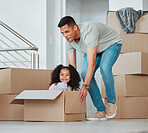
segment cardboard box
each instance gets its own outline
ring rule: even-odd
[[[19,103],[24,104],[24,121],[72,121],[85,120],[86,112],[86,101],[85,98],[83,102],[80,102],[79,96],[79,92],[77,91],[71,91],[53,90],[41,90],[27,91],[25,90],[15,98],[12,104],[17,104]]]
[[[125,74],[148,74],[148,60],[147,62],[148,57],[148,53],[140,52],[130,52],[132,53],[128,53],[120,54],[119,58],[118,58],[113,67],[113,73],[114,75]]]
[[[14,105],[10,104],[12,101],[16,96],[17,95],[0,95],[0,120],[2,121],[7,120],[11,120],[15,121],[17,120],[21,121],[19,120],[24,120],[24,107],[23,105],[19,105],[15,104]]]
[[[53,71],[49,70],[33,69],[14,68],[13,68],[9,68],[5,69],[1,69],[0,72],[0,94],[17,94],[21,93],[24,90],[31,90],[29,89],[42,90],[40,89],[47,90],[49,87],[49,85],[51,77],[51,72]]]
[[[120,30],[121,32],[122,30],[120,26],[119,20],[118,20],[115,12],[113,11],[107,11],[106,23],[107,25],[115,30],[120,34]]]
[[[146,75],[116,75],[118,76],[114,76],[115,86],[115,90],[117,98],[119,96],[135,96],[148,97],[148,88],[147,90],[148,84],[148,76]],[[105,87],[102,79],[101,86],[101,91],[102,97],[106,97]]]
[[[148,14],[147,14],[143,16],[138,19],[135,26],[135,32],[138,33],[148,33]]]
[[[115,118],[119,119],[117,118],[123,119],[121,118],[129,119],[133,118],[134,119],[141,119],[146,118],[147,120],[148,116],[148,97],[117,97],[117,112],[115,117],[113,118],[117,119]],[[107,99],[105,99],[105,105],[107,105]]]
[[[121,28],[119,21],[117,18],[116,13],[113,11],[108,11],[107,14],[107,25],[116,30],[120,35],[123,41],[122,50],[121,48],[121,53],[128,52],[148,52],[148,44],[147,46],[148,38],[148,34],[142,34],[144,33],[148,33],[148,24],[147,26],[148,20],[148,14],[141,17],[136,23],[135,33],[130,34],[126,34]]]
[[[106,24],[110,27],[111,27],[117,31],[119,34],[121,30],[122,31],[119,20],[118,20],[115,12],[113,11],[108,11],[107,14]],[[145,15],[141,17],[136,21],[135,26],[135,33],[148,33],[148,24],[147,26],[148,22],[148,14],[146,15]]]
[[[124,32],[120,32],[120,35],[123,40],[123,44],[122,46],[121,53],[126,52],[148,52],[148,34],[141,34],[137,33],[129,34],[125,34]]]

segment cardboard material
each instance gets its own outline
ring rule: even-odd
[[[118,20],[114,11],[107,11],[107,15],[106,22],[107,25],[115,30],[120,34],[120,30],[121,32],[122,30],[120,26],[120,24]]]
[[[33,69],[14,68],[8,68],[6,69],[1,69],[0,72],[0,94],[18,94],[20,93],[24,90],[28,90],[32,89],[37,90],[42,90],[40,89],[47,90],[49,87],[50,80],[51,76],[51,72],[53,71],[49,70]]]
[[[84,120],[86,115],[86,100],[85,100],[82,102],[80,102],[79,96],[79,92],[75,91],[71,91],[53,90],[33,90],[31,91],[27,90],[29,91],[24,91],[15,98],[12,102],[12,104],[16,104],[20,103],[20,104],[24,103],[24,121],[73,121]]]
[[[120,54],[119,58],[118,58],[113,67],[113,73],[114,75],[125,74],[148,74],[148,60],[147,62],[148,57],[148,53],[140,52],[130,52],[132,53],[128,53]]]
[[[15,104],[16,105],[10,104],[12,100],[17,96],[15,95],[0,95],[0,119],[1,121],[8,120],[14,120],[12,121],[20,120],[24,120],[24,107],[23,105],[19,105]]]
[[[135,96],[148,97],[148,88],[147,90],[148,84],[148,75],[116,75],[118,76],[114,76],[115,86],[115,90],[117,98],[119,96]],[[102,79],[101,87],[101,91],[102,97],[106,98],[105,87]]]
[[[138,33],[148,33],[148,14],[147,14],[143,16],[138,19],[136,23],[135,32]]]
[[[120,32],[120,35],[123,41],[122,50],[121,48],[121,53],[128,52],[148,52],[148,34],[141,34],[137,33],[129,34],[125,34],[124,32]]]
[[[122,31],[119,20],[118,20],[115,12],[113,11],[108,11],[107,13],[107,17],[106,24],[114,29],[115,29],[119,34],[121,30]],[[147,26],[148,22],[148,14],[146,15],[145,15],[141,17],[136,21],[135,26],[135,33],[148,33],[148,24]]]
[[[137,119],[141,119],[146,118],[147,120],[148,116],[148,97],[117,97],[117,113],[115,117],[116,118],[120,118],[120,119],[122,118],[129,119],[127,118],[132,119],[130,118]],[[107,102],[105,98],[105,103],[107,106]]]

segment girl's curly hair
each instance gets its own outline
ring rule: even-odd
[[[77,71],[72,65],[64,66],[61,64],[62,65],[58,65],[53,71],[51,76],[51,80],[50,85],[54,84],[55,83],[61,82],[59,78],[59,76],[61,69],[64,69],[65,68],[69,70],[70,72],[70,81],[68,83],[69,86],[72,87],[72,91],[73,89],[77,90],[79,88],[81,79],[79,73]]]

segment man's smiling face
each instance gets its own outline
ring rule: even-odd
[[[65,25],[61,27],[60,26],[60,30],[62,34],[66,39],[67,41],[71,43],[75,38],[76,36],[76,31],[75,26],[77,25],[72,25],[68,26],[67,24]]]

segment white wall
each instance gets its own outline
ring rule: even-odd
[[[66,53],[65,40],[62,35],[60,31],[60,27],[59,29],[58,24],[61,18],[65,16],[66,12],[66,0],[55,0],[55,15],[56,13],[55,18],[55,39],[56,37],[55,42],[56,45],[55,50],[56,48],[55,55],[55,59],[56,61],[55,66],[59,65],[60,64],[66,65]]]
[[[108,0],[90,0],[92,1],[88,0],[82,0],[82,6],[83,4],[81,11],[82,9],[82,15],[83,13],[82,17],[82,21],[91,21],[89,20],[94,21],[98,21],[104,23],[106,23],[106,18],[105,18],[106,16],[105,15],[108,9]],[[101,20],[102,19],[104,20]]]
[[[47,3],[47,68],[52,69],[55,65],[55,38],[56,40],[55,35],[55,1],[51,0],[48,0]]]
[[[81,0],[74,0],[76,1],[71,0],[67,0],[66,3],[66,15],[71,16],[75,19],[75,20],[78,25],[81,21],[82,15],[81,17],[82,14],[81,13],[82,3],[81,5]],[[81,71],[83,60],[83,54],[77,51],[76,55],[77,57],[77,69],[80,73]]]
[[[66,53],[64,39],[61,34],[60,31],[59,27],[58,29],[58,24],[60,20],[64,15],[65,17],[65,9],[66,11],[65,3],[66,5],[65,0],[47,0],[47,68],[50,69],[54,69],[57,65],[62,64],[66,64]]]
[[[81,0],[67,0],[66,3],[66,15],[71,15],[73,18],[74,16],[74,18],[76,21],[76,23],[80,23],[81,21],[81,11],[82,5],[81,4]]]
[[[5,23],[9,26],[11,27],[26,38],[34,44],[39,48],[40,60],[40,68],[46,68],[47,65],[46,60],[47,56],[46,55],[46,0],[0,0],[0,20]]]
[[[109,9],[110,11],[114,11],[118,10],[122,8],[128,7],[132,7],[136,10],[143,9],[143,0],[109,0]]]
[[[143,10],[148,10],[148,0],[143,0]]]
[[[45,68],[52,69],[56,66],[61,63],[66,65],[66,54],[64,44],[64,40],[61,35],[60,32],[59,28],[57,26],[59,21],[61,17],[65,15],[65,0],[15,0],[11,1],[7,0],[0,0],[0,11],[0,20],[4,22],[11,27],[30,41],[34,44],[39,48],[40,62],[40,68]]]

